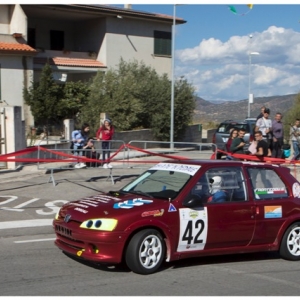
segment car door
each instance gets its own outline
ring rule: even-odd
[[[274,243],[280,228],[286,219],[288,214],[292,208],[292,202],[288,200],[291,196],[289,195],[288,188],[275,169],[263,166],[259,166],[257,167],[247,167],[247,171],[249,175],[251,187],[251,193],[255,202],[255,210],[256,226],[253,239],[251,243],[253,245],[267,244]]]
[[[221,188],[227,193],[227,199],[223,202],[210,202],[208,197],[208,202],[203,203],[202,207],[190,209],[191,208],[184,208],[180,209],[180,234],[178,251],[199,250],[203,250],[242,246],[246,246],[250,243],[253,236],[255,225],[255,217],[254,219],[255,209],[252,202],[248,199],[247,195],[246,184],[241,167],[219,167],[209,169],[204,173],[200,179],[202,186],[205,181],[209,183],[214,176],[222,177],[222,184]],[[206,199],[201,196],[202,201]]]

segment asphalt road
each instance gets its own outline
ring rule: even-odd
[[[300,292],[299,278],[300,262],[292,262],[283,260],[275,253],[269,253],[234,255],[190,259],[165,264],[158,273],[146,276],[138,275],[132,272],[125,267],[107,267],[80,262],[62,253],[54,244],[54,235],[51,223],[60,206],[67,201],[77,199],[104,191],[116,190],[123,186],[141,173],[144,169],[118,169],[114,168],[113,173],[114,185],[109,176],[109,170],[99,169],[87,169],[56,172],[53,176],[56,186],[49,182],[50,175],[39,171],[31,172],[30,170],[4,174],[0,174],[1,185],[0,196],[0,296],[7,296],[231,296],[298,296]]]

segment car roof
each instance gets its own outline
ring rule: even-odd
[[[185,159],[181,160],[168,160],[161,163],[165,163],[181,164],[198,165],[204,166],[211,165],[209,166],[217,165],[225,165],[238,166],[247,165],[252,166],[256,165],[257,166],[261,165],[268,166],[285,168],[287,167],[275,164],[266,163],[262,162],[250,161],[235,161],[221,160],[205,159],[201,160],[195,159]]]

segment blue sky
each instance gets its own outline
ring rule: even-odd
[[[176,16],[187,20],[186,24],[176,26],[175,45],[175,71],[176,77],[184,76],[195,86],[197,95],[207,100],[237,100],[248,99],[249,87],[249,52],[259,52],[259,55],[251,55],[251,92],[256,97],[260,97],[298,93],[300,88],[300,4],[296,6],[292,0],[291,4],[254,4],[250,12],[247,4],[237,5],[233,4],[237,11],[238,15],[233,14],[228,7],[231,3],[207,4],[192,4],[176,5]],[[133,4],[131,9],[173,15],[173,4]],[[125,6],[114,4],[110,4],[114,6]],[[239,14],[248,13],[242,16]]]
[[[254,97],[262,97],[300,93],[300,2],[288,0],[279,2],[263,1],[252,1],[253,7],[249,12],[248,2],[241,0],[230,3],[223,0],[200,1],[178,1],[165,0],[139,1],[130,1],[133,10],[165,14],[173,16],[174,1],[176,5],[176,16],[187,21],[186,24],[176,26],[175,43],[175,78],[183,76],[195,87],[197,95],[208,101],[219,100],[232,101],[248,99],[249,89],[249,66],[251,65],[250,90]],[[124,3],[112,0],[102,1],[89,0],[88,4],[106,4],[119,7],[124,7]],[[234,14],[229,10],[228,5],[233,5],[239,14]],[[72,0],[73,4],[84,4],[83,0]],[[252,52],[258,52],[259,55],[248,55]],[[44,4],[53,2],[40,0]],[[178,5],[185,2],[190,4]],[[234,3],[242,3],[238,6]],[[251,56],[251,64],[248,63]]]

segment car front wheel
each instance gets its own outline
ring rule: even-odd
[[[126,250],[125,258],[127,266],[134,272],[140,274],[150,274],[156,272],[160,267],[165,256],[165,243],[161,234],[157,230],[153,229],[145,229],[135,234],[130,241]]]
[[[288,228],[283,237],[280,248],[280,256],[288,260],[300,260],[300,223],[298,222],[293,224]]]

